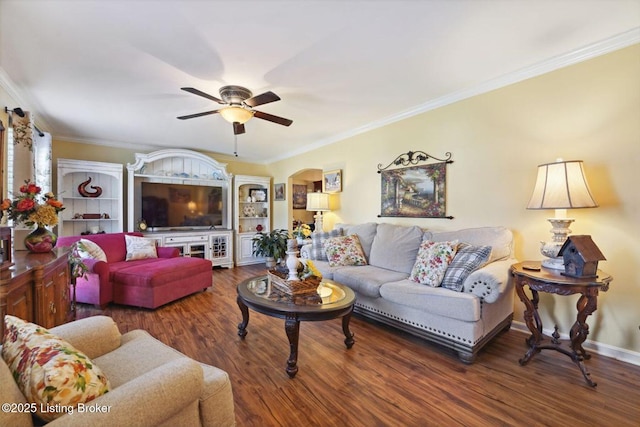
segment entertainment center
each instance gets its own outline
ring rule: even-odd
[[[183,149],[164,149],[147,154],[135,153],[135,163],[127,164],[128,176],[128,231],[142,231],[146,236],[155,239],[159,245],[178,247],[183,256],[193,256],[211,260],[214,266],[233,267],[233,232],[231,228],[232,202],[231,186],[232,176],[226,170],[226,166],[203,154]]]

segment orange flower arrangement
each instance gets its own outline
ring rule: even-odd
[[[20,188],[20,194],[16,200],[4,199],[0,205],[0,210],[7,212],[9,218],[15,221],[19,221],[28,226],[36,224],[40,226],[52,226],[58,224],[58,213],[65,209],[62,202],[56,199],[54,195],[49,191],[42,196],[38,197],[43,189],[28,180]]]

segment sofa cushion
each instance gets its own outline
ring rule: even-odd
[[[339,229],[335,229],[328,232],[316,232],[312,233],[311,238],[311,248],[309,252],[309,256],[311,260],[327,261],[327,256],[323,246],[325,241],[330,238],[342,236],[343,231],[340,227]]]
[[[492,252],[489,261],[490,263],[498,260],[507,259],[512,256],[513,235],[509,229],[502,227],[479,227],[459,230],[455,231],[448,231],[434,232],[430,233],[429,239],[435,241],[447,241],[456,240],[473,245],[487,245],[492,247]]]
[[[95,362],[101,365],[104,371],[109,376],[112,386],[116,388],[162,365],[185,356],[174,349],[169,347],[153,337],[147,332],[143,330],[133,330],[122,335],[121,345],[116,349],[99,357],[95,358]]]
[[[382,223],[377,225],[377,231],[373,241],[369,258],[369,264],[379,267],[405,273],[410,274],[414,265],[422,239],[423,232],[418,226],[404,226]]]
[[[458,246],[458,248],[454,258],[446,270],[441,286],[448,289],[456,291],[462,291],[464,282],[469,275],[487,262],[492,250],[491,246],[474,246],[463,243]]]
[[[125,235],[126,251],[126,261],[137,260],[142,259],[157,258],[156,241],[155,239]]]
[[[370,266],[359,266],[341,267],[335,270],[333,274],[333,280],[349,287],[356,292],[374,298],[380,297],[380,287],[385,283],[401,280],[407,278],[407,274],[391,270],[368,265]]]
[[[343,235],[347,235],[354,234],[358,235],[359,240],[366,258],[368,260],[370,256],[372,244],[376,234],[377,227],[377,223],[369,222],[371,223],[357,224],[359,225],[340,224],[336,224],[335,227],[336,229],[341,228],[343,229]]]
[[[63,411],[47,410],[51,407],[67,407],[90,401],[110,390],[110,384],[102,370],[85,355],[70,344],[42,327],[22,320],[8,314],[5,318],[5,332],[2,350],[2,356],[12,373],[20,389],[28,401],[37,404],[36,415],[48,422],[66,413]]]
[[[359,266],[366,265],[367,262],[357,234],[352,234],[352,235],[330,238],[325,241],[323,246],[325,250],[328,260],[330,266],[347,266],[354,265]]]
[[[328,261],[314,260],[314,264],[316,268],[321,274],[324,280],[325,279],[329,279],[329,280],[333,279],[333,278],[335,271],[339,269],[344,267],[330,267]]]
[[[77,247],[77,253],[80,258],[88,258],[95,259],[106,262],[107,258],[106,254],[102,248],[96,243],[92,241],[87,239],[82,238],[78,241],[79,245]]]
[[[441,242],[425,241],[420,244],[419,251],[410,275],[410,279],[415,282],[432,287],[436,287],[440,285],[445,275],[447,268],[453,259],[455,255],[458,242]]]
[[[27,402],[24,396],[17,385],[9,368],[0,357],[0,401],[4,404],[26,404]],[[32,427],[33,425],[31,414],[27,411],[5,411],[0,414],[0,425],[15,427]]]
[[[117,263],[119,268],[112,272],[113,277],[113,281],[127,286],[150,287],[158,287],[170,282],[186,280],[190,277],[203,272],[211,273],[211,261],[193,257],[175,257],[177,258],[157,259],[136,261],[132,264],[131,262],[121,263]]]
[[[455,292],[439,287],[431,287],[418,284],[410,280],[400,280],[402,281],[391,282],[383,284],[380,288],[380,293],[383,298],[397,304],[410,307],[436,315],[448,318],[456,319],[467,322],[476,322],[480,320],[481,314],[481,299],[469,293]]]

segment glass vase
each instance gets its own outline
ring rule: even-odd
[[[43,226],[38,225],[37,228],[27,235],[24,240],[25,247],[32,253],[43,253],[50,252],[55,246],[57,241],[57,237],[54,233]]]

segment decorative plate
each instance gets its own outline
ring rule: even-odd
[[[255,207],[252,205],[247,205],[243,207],[243,214],[247,217],[252,217],[256,216],[256,214]]]

